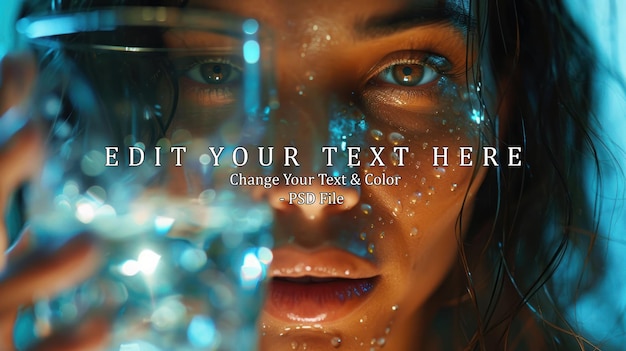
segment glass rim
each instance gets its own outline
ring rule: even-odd
[[[68,35],[93,32],[112,32],[122,27],[140,27],[162,28],[179,26],[189,29],[210,31],[234,37],[256,39],[269,36],[267,29],[262,29],[256,19],[232,14],[201,9],[184,9],[172,7],[136,6],[118,6],[89,10],[66,11],[49,14],[28,16],[18,19],[15,30],[30,42],[54,46],[58,46],[60,41],[53,38]],[[163,48],[137,47],[89,44],[90,47],[116,51],[145,52],[163,51]],[[165,50],[172,50],[177,48],[169,48]]]

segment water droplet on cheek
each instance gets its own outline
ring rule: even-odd
[[[411,229],[409,233],[410,236],[413,237],[418,235],[419,231],[416,227],[415,227],[411,228]]]
[[[366,241],[367,234],[365,232],[361,232],[359,236],[360,240],[364,241],[365,239]]]
[[[291,349],[293,350],[297,350],[299,345],[297,341],[292,341],[290,347],[291,345]]]
[[[452,185],[451,183],[450,191],[455,192],[458,186],[458,184],[457,183],[453,183]]]
[[[430,196],[435,194],[435,187],[433,186],[429,186],[428,189],[427,194]]]
[[[421,200],[423,196],[421,192],[416,192],[412,194],[410,200],[410,204],[415,204]]]
[[[395,132],[393,132],[388,135],[388,140],[391,144],[395,145],[399,145],[400,143],[404,142],[405,138],[402,134]]]
[[[371,205],[367,204],[362,204],[361,206],[361,210],[363,214],[367,215],[371,214],[372,210],[372,209]]]
[[[331,340],[331,345],[336,348],[340,347],[342,342],[342,339],[338,337],[333,337]]]
[[[376,129],[372,129],[370,132],[370,134],[374,140],[379,141],[384,137],[384,135],[381,131]]]
[[[398,215],[398,214],[402,213],[403,209],[402,203],[399,199],[395,204],[392,211],[392,214],[397,217]]]
[[[378,346],[382,346],[381,347],[385,345],[386,341],[386,339],[382,337],[380,338],[378,338],[377,341]]]

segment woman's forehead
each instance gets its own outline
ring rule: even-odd
[[[328,0],[306,1],[266,0],[189,0],[187,7],[194,8],[203,8],[226,11],[241,15],[255,17],[270,22],[289,21],[292,25],[298,21],[315,18],[319,19],[325,18],[343,22],[348,21],[365,21],[372,17],[398,17],[401,13],[406,16],[421,17],[422,12],[427,14],[437,11],[443,13],[467,16],[469,12],[469,0],[388,0],[384,1],[374,0]]]

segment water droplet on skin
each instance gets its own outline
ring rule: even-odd
[[[414,205],[415,204],[422,199],[422,195],[423,196],[421,192],[416,192],[411,196],[410,203]]]
[[[293,350],[297,350],[299,345],[297,341],[292,341],[291,344],[291,349]]]
[[[411,229],[409,235],[413,237],[413,236],[417,236],[419,232],[420,231],[416,228],[414,227],[412,228]]]
[[[447,123],[447,120],[443,119],[441,122],[443,126],[444,124],[444,127]]]
[[[393,208],[393,210],[392,214],[395,216],[396,216],[403,211],[403,207],[401,202],[399,199],[395,204]]]
[[[372,243],[371,242],[368,246],[368,253],[372,254],[374,253],[375,245]]]
[[[386,339],[382,337],[380,338],[378,338],[377,343],[380,346],[384,346],[386,342]]]
[[[388,335],[390,334],[391,328],[389,327],[388,326],[385,330],[385,334]]]
[[[379,130],[375,129],[372,129],[370,132],[370,134],[373,138],[374,140],[379,141],[383,138],[384,134]]]
[[[457,183],[453,183],[452,185],[451,183],[450,191],[455,192],[458,186],[458,184]]]
[[[420,179],[420,184],[423,185],[425,185],[426,181],[426,179],[427,178],[423,177]]]
[[[399,307],[398,305],[394,305],[390,308],[394,311],[397,311]]]
[[[411,210],[409,210],[406,215],[409,217],[413,217],[415,215],[415,211]]]
[[[364,241],[365,240],[367,235],[366,234],[365,232],[362,232],[359,236],[360,239]]]
[[[429,186],[428,189],[427,193],[430,197],[430,195],[434,195],[435,193],[435,187],[433,186]]]
[[[331,40],[331,37],[328,33],[325,37],[326,40],[329,41]]]
[[[379,236],[380,239],[384,239],[385,235],[385,232],[384,231],[380,233]]]
[[[439,179],[444,175],[446,171],[444,167],[435,167],[434,170],[434,174],[437,179]]]
[[[388,141],[394,145],[397,145],[403,142],[404,142],[405,138],[402,134],[395,132],[393,132],[388,135]]]
[[[333,337],[331,340],[331,345],[336,348],[340,347],[342,342],[342,339],[338,337]]]
[[[399,162],[399,155],[395,152],[391,152],[390,154],[391,162],[393,166],[398,166]]]
[[[305,94],[306,87],[303,85],[298,85],[296,88],[296,92],[297,90],[298,95],[302,96],[306,95]]]
[[[371,205],[367,204],[362,204],[361,206],[361,210],[363,213],[363,214],[367,215],[371,214],[372,210],[372,209]]]
[[[349,276],[351,274],[350,270],[345,270],[344,273],[345,276]]]
[[[312,29],[314,30],[312,31],[317,31],[319,27],[317,26],[319,25],[313,25]]]
[[[422,149],[425,150],[427,149],[428,145],[427,141],[426,143],[425,141],[422,145]]]

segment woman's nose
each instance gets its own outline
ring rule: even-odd
[[[281,222],[281,217],[288,216],[291,224],[294,218],[299,218],[302,226],[319,227],[315,222],[323,222],[330,216],[336,216],[353,208],[359,201],[360,191],[359,187],[350,183],[350,174],[345,173],[345,160],[341,155],[341,145],[331,145],[336,142],[330,129],[335,110],[348,105],[348,102],[342,103],[340,87],[333,86],[320,75],[312,79],[304,75],[293,74],[294,71],[305,72],[312,71],[311,67],[296,67],[292,64],[290,70],[283,67],[278,75],[280,107],[275,111],[274,120],[273,136],[277,154],[275,161],[275,171],[281,180],[280,186],[271,188],[268,200],[276,211],[277,220]],[[311,233],[307,230],[299,230],[296,225],[290,234],[295,240],[313,245],[321,240],[328,240],[332,230],[325,230],[323,235],[318,231]],[[327,147],[337,147],[339,151],[332,151]],[[311,234],[316,238],[308,238]],[[356,168],[349,171],[356,172]]]

